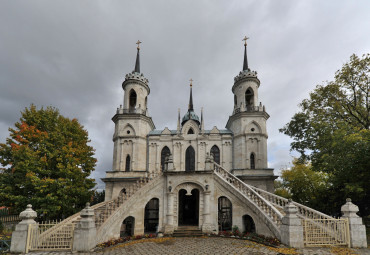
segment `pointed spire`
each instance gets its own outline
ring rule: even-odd
[[[203,106],[201,109],[201,133],[204,134],[204,127],[203,112]]]
[[[244,47],[245,45],[244,58],[243,67],[243,71],[246,70],[250,69],[248,67],[247,52],[247,41],[249,38],[245,36],[243,40],[244,42],[245,40]]]
[[[190,79],[190,95],[189,104],[188,111],[194,111],[193,106],[192,91],[192,81],[194,80]]]
[[[139,53],[140,49],[140,43],[142,43],[138,40],[136,44],[138,45],[137,48],[137,55],[136,59],[135,68],[134,72],[140,73],[140,57]]]
[[[178,114],[177,129],[177,134],[181,133],[180,132],[180,108],[178,108]]]

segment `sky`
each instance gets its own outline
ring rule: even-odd
[[[96,150],[97,165],[92,177],[97,180],[99,190],[105,186],[100,180],[112,168],[114,123],[110,120],[123,100],[122,83],[126,74],[134,69],[136,54],[136,40],[142,41],[140,53],[141,71],[149,80],[150,92],[148,99],[149,113],[158,129],[176,129],[178,107],[182,115],[186,112],[189,98],[189,80],[193,78],[193,99],[195,111],[200,115],[200,108],[204,108],[205,129],[212,129],[214,125],[223,130],[233,109],[233,95],[231,90],[234,78],[242,69],[244,48],[242,38],[248,35],[248,62],[251,69],[257,71],[260,81],[259,98],[271,117],[267,122],[268,136],[268,165],[277,173],[290,165],[295,153],[290,151],[291,138],[278,132],[299,109],[299,104],[318,85],[334,79],[335,72],[354,54],[361,55],[370,52],[370,1],[326,0],[285,0],[231,1],[209,0],[145,1],[141,0],[73,1],[36,1],[0,0],[0,143],[4,143],[9,134],[8,128],[20,119],[20,112],[33,103],[38,107],[52,106],[58,108],[61,114],[70,118],[77,118],[89,133],[91,144]]]

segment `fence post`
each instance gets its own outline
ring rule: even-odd
[[[350,237],[350,244],[352,248],[367,248],[366,230],[365,226],[362,221],[362,218],[355,214],[359,211],[358,206],[357,206],[352,203],[350,198],[347,198],[345,204],[341,207],[341,211],[343,215],[342,218],[348,218]]]
[[[15,253],[26,253],[27,249],[27,241],[29,225],[31,224],[35,224],[37,223],[33,220],[37,217],[37,213],[33,210],[32,211],[32,206],[30,203],[28,206],[27,204],[27,209],[21,212],[19,216],[22,221],[18,224],[16,226],[15,230],[12,234],[10,252]]]
[[[280,226],[281,240],[283,244],[296,248],[299,248],[303,247],[303,228],[300,217],[299,219],[297,215],[298,210],[296,206],[293,204],[291,199],[290,198],[288,203],[284,208],[285,215],[282,219],[282,225]]]
[[[96,244],[95,242],[96,232],[94,209],[90,209],[90,203],[87,203],[85,208],[81,211],[80,215],[82,219],[79,222],[76,227],[74,232],[73,249],[75,251],[82,251],[87,252],[94,248]]]

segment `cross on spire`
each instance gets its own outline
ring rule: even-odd
[[[139,51],[140,49],[140,44],[142,43],[139,39],[136,44],[138,45],[137,48]]]
[[[192,87],[193,78],[192,80],[192,78],[188,81],[190,81],[190,86]]]
[[[245,41],[244,45],[247,46],[247,40],[250,38],[245,36],[242,41]]]

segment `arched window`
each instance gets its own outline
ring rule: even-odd
[[[194,130],[191,128],[189,129],[187,134],[194,134]]]
[[[137,95],[134,89],[132,89],[130,90],[129,99],[129,104],[130,108],[134,108],[136,106],[137,100]]]
[[[170,154],[170,149],[166,146],[162,149],[161,154],[161,170],[163,171],[165,170],[165,166],[166,156],[167,158]]]
[[[213,155],[214,161],[218,164],[220,164],[220,151],[218,147],[219,146],[214,145],[211,149],[210,154]]]
[[[253,99],[254,93],[252,89],[250,88],[249,87],[246,91],[245,96],[245,103],[246,107],[250,107],[254,105]]]
[[[223,196],[220,196],[218,200],[218,220],[219,230],[222,231],[228,230],[232,230],[232,205],[231,201],[227,198]]]
[[[251,153],[250,156],[250,167],[251,169],[255,169],[255,157],[254,153]]]
[[[145,207],[144,222],[144,230],[146,233],[150,232],[154,233],[157,231],[159,220],[159,199],[157,198],[153,198],[147,203]]]
[[[186,159],[185,162],[185,171],[195,171],[195,152],[192,146],[189,146],[186,151],[186,156],[185,154]]]
[[[131,170],[130,167],[130,155],[127,155],[126,160],[125,171],[130,171]]]

